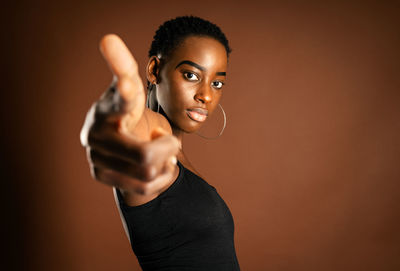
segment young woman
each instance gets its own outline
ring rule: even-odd
[[[197,17],[185,16],[168,21],[159,27],[150,48],[146,73],[148,89],[146,106],[144,89],[138,73],[137,64],[127,48],[120,38],[114,35],[105,35],[100,44],[100,48],[106,61],[115,76],[112,86],[91,108],[86,118],[81,134],[82,144],[86,147],[92,175],[101,182],[114,187],[114,192],[124,226],[133,249],[143,270],[239,270],[234,244],[234,226],[230,211],[215,189],[202,179],[182,152],[183,134],[197,131],[212,113],[219,108],[223,112],[219,104],[226,75],[228,57],[231,50],[225,36],[216,25]]]

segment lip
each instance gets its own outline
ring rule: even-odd
[[[187,109],[187,114],[189,117],[191,119],[197,122],[204,122],[206,119],[208,115],[208,110],[201,108],[193,108],[191,109]]]

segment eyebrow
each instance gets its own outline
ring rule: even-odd
[[[206,69],[206,68],[198,64],[188,60],[183,60],[185,61],[182,61],[177,65],[175,69],[176,69],[180,66],[184,64],[186,64],[194,67],[202,71],[205,71]],[[226,72],[216,72],[216,75],[225,76],[226,76]]]

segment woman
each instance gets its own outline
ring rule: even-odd
[[[217,26],[198,17],[184,16],[165,22],[157,31],[150,49],[146,75],[148,82],[147,107],[145,107],[145,95],[143,86],[139,76],[136,62],[123,42],[116,35],[107,35],[102,40],[100,46],[103,55],[114,75],[113,85],[92,107],[87,116],[81,135],[82,144],[87,148],[90,167],[94,178],[113,187],[122,220],[133,250],[136,255],[143,270],[239,270],[233,239],[234,232],[233,221],[230,211],[215,189],[203,180],[191,165],[181,149],[183,134],[196,132],[217,107],[218,109],[226,74],[228,56],[231,50],[225,36]]]

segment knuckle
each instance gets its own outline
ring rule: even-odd
[[[106,136],[106,131],[103,126],[98,123],[96,123],[89,128],[87,134],[87,142],[88,146],[92,146],[94,145]]]
[[[141,176],[143,181],[148,181],[153,180],[156,174],[155,170],[156,171],[154,166],[150,165],[144,165],[146,166],[142,166],[141,171]]]
[[[150,195],[153,193],[152,189],[152,185],[149,183],[141,183],[137,188],[136,192],[140,194],[145,196]]]
[[[85,118],[84,123],[81,129],[80,133],[80,137],[81,143],[83,146],[87,146],[88,142],[88,135],[95,121],[94,118],[95,120],[94,114],[95,116],[95,110],[94,106],[92,106],[87,113]]]
[[[96,151],[92,148],[88,148],[87,151],[88,160],[93,164],[96,163],[97,159],[98,156],[97,151]]]
[[[101,181],[101,170],[97,167],[96,167],[93,165],[91,165],[90,168],[90,172],[92,177],[96,180]]]
[[[150,164],[152,159],[153,155],[152,149],[150,147],[148,143],[144,143],[146,144],[141,145],[138,150],[139,158],[139,162],[142,164],[146,165]]]
[[[91,133],[90,131],[87,137],[88,146],[93,146],[96,141],[97,141],[96,138],[95,133],[91,131]]]

